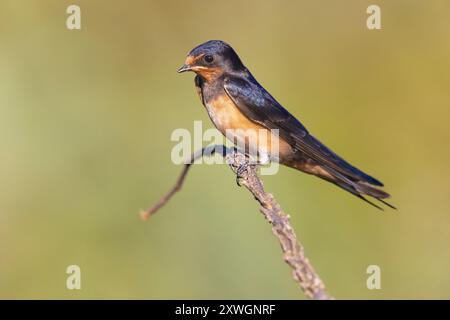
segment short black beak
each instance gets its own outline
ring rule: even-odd
[[[180,73],[181,73],[193,70],[191,68],[191,66],[185,64],[180,68],[179,68],[177,72]]]

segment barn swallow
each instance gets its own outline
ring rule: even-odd
[[[184,64],[178,71],[179,73],[189,71],[196,72],[195,85],[200,99],[216,128],[225,135],[226,130],[230,129],[255,130],[269,130],[278,129],[279,143],[277,158],[281,164],[321,178],[338,186],[381,210],[383,209],[363,196],[370,196],[394,209],[396,208],[383,200],[391,196],[379,188],[383,186],[381,182],[353,166],[335,153],[310,134],[307,129],[262,87],[243,64],[240,58],[231,46],[223,41],[211,40],[196,47],[189,52]]]

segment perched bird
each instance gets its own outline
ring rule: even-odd
[[[278,129],[279,145],[277,159],[282,164],[319,177],[336,185],[380,209],[382,208],[367,199],[363,195],[370,196],[393,208],[396,208],[383,201],[391,195],[377,188],[384,186],[381,182],[353,166],[332,151],[309,133],[307,129],[262,87],[243,64],[240,58],[231,46],[223,41],[211,40],[196,47],[190,51],[183,66],[177,72],[192,71],[196,73],[195,84],[199,96],[216,128],[224,134],[228,129],[257,130],[269,130]],[[274,156],[269,154],[270,159]]]

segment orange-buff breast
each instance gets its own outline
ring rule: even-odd
[[[292,152],[292,148],[283,140],[278,138],[278,135],[274,135],[265,127],[247,118],[239,109],[227,94],[223,94],[206,103],[206,108],[211,119],[214,124],[219,131],[234,143],[245,143],[246,149],[248,151],[249,143],[256,144],[258,150],[270,151],[272,146],[273,139],[278,139],[278,150],[280,158],[288,157]],[[277,149],[274,145],[274,150]]]

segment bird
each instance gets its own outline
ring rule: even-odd
[[[226,42],[219,40],[211,40],[197,46],[189,52],[182,67],[178,69],[178,73],[191,71],[196,74],[194,81],[197,93],[211,120],[217,129],[228,138],[226,134],[227,130],[233,130],[237,132],[245,130],[278,130],[278,153],[276,157],[268,151],[270,148],[266,145],[264,149],[270,160],[276,159],[281,164],[318,177],[339,187],[379,209],[383,208],[366,198],[367,195],[396,210],[396,208],[384,200],[390,197],[388,193],[382,190],[383,183],[352,165],[334,152],[311,134],[301,122],[288,111],[259,83],[245,66],[235,50]],[[249,143],[247,138],[241,137],[244,143]]]

